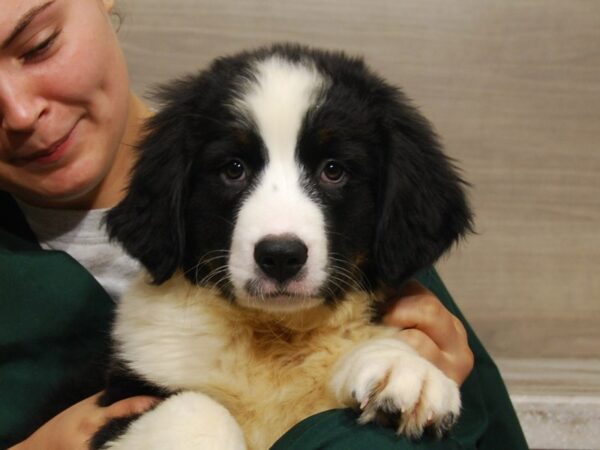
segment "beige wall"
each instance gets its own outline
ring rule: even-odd
[[[465,176],[473,185],[471,196],[477,215],[478,234],[438,265],[446,283],[492,353],[498,356],[538,356],[600,357],[600,92],[600,1],[576,0],[449,1],[351,0],[211,0],[121,0],[120,8],[125,18],[119,33],[131,68],[133,85],[140,94],[155,83],[205,66],[215,56],[275,41],[297,41],[364,55],[369,63],[390,80],[404,88],[436,126],[450,155],[459,160]]]

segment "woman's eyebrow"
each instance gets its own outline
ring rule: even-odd
[[[9,35],[3,42],[0,48],[4,50],[24,31],[35,18],[39,14],[53,4],[55,0],[51,0],[43,4],[33,7],[23,15],[17,23],[13,30]]]

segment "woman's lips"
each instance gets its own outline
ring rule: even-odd
[[[52,164],[61,159],[66,152],[73,140],[73,137],[75,126],[66,135],[54,144],[48,149],[36,152],[28,157],[18,158],[25,163],[32,163],[44,166]]]

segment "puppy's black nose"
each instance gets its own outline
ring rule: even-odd
[[[297,274],[306,262],[307,258],[308,250],[305,244],[300,240],[294,237],[286,236],[284,237],[270,237],[262,240],[256,244],[254,252],[254,257],[257,264],[266,275],[282,283],[288,280]]]

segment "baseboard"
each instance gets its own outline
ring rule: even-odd
[[[501,358],[496,360],[507,386],[529,444],[532,449],[541,449],[584,450],[600,449],[600,359],[519,359]]]

